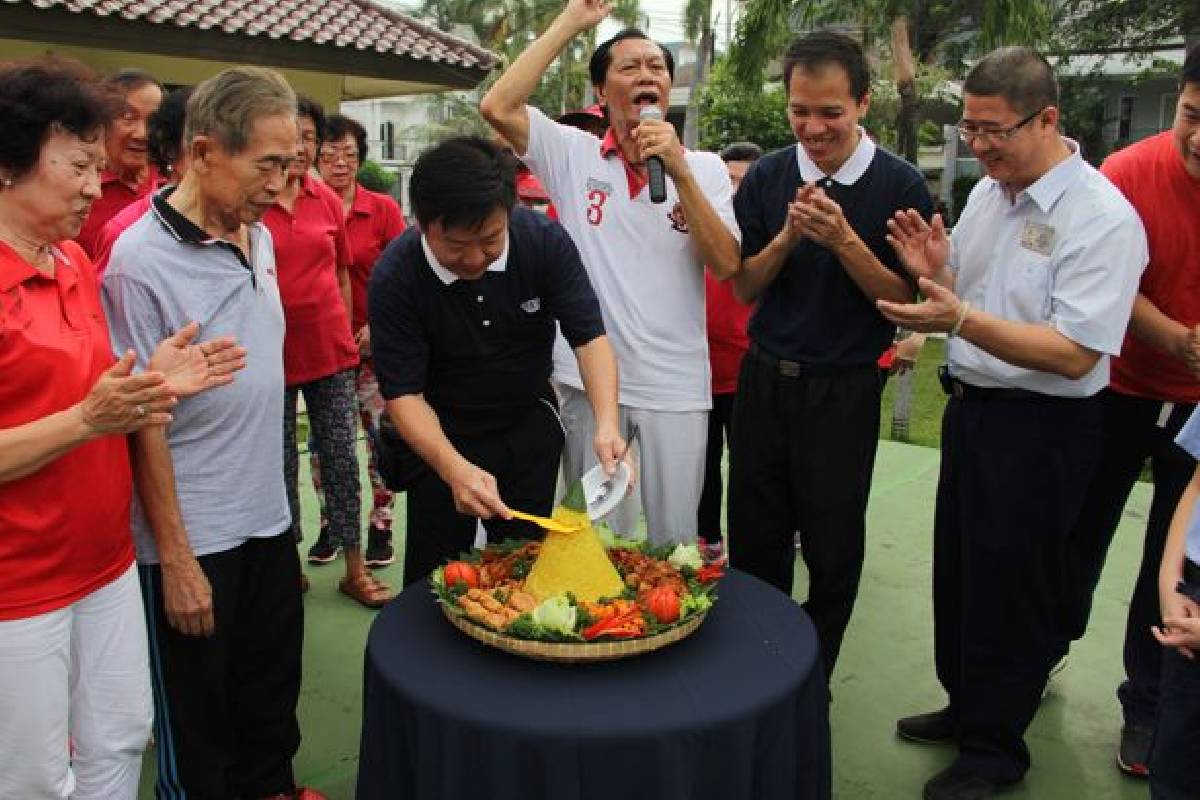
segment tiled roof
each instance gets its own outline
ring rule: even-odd
[[[30,6],[40,9],[61,9],[78,14],[121,18],[186,29],[217,30],[240,37],[265,37],[410,58],[420,61],[486,71],[496,64],[496,58],[486,50],[370,0],[0,0],[4,3]]]

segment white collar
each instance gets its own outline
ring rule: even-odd
[[[828,177],[839,184],[845,186],[853,185],[865,174],[875,156],[876,145],[861,126],[857,126],[859,141],[853,153],[832,176],[827,176],[825,172],[813,162],[799,142],[795,145],[799,170],[802,178],[807,183],[815,183]]]
[[[459,276],[444,267],[438,262],[427,241],[426,237],[422,234],[421,241],[423,250],[430,268],[445,285],[450,285],[459,280]],[[496,261],[487,267],[487,271],[494,272],[505,272],[509,250],[509,237],[506,231],[506,238],[503,251]]]

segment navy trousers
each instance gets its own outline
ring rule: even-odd
[[[1098,399],[1023,398],[1002,394],[978,393],[966,399],[951,398],[945,410],[934,536],[935,657],[938,677],[947,691],[959,732],[957,768],[1003,785],[1021,779],[1031,762],[1023,736],[1037,709],[1051,667],[1067,650],[1068,615],[1063,610],[1071,589],[1067,576],[1068,536],[1082,509],[1088,484],[1100,454],[1101,405]]]

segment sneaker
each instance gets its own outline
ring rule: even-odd
[[[952,766],[935,775],[924,785],[923,800],[985,800],[994,796],[1006,786],[994,783],[980,776],[965,772]]]
[[[1047,677],[1047,681],[1043,688],[1041,699],[1044,700],[1047,696],[1050,690],[1050,684],[1068,668],[1070,660],[1069,652],[1063,655],[1050,669]]]
[[[1149,777],[1149,771],[1148,763],[1153,733],[1153,728],[1149,726],[1126,723],[1122,728],[1119,747],[1116,759],[1119,769],[1126,774],[1137,777]]]
[[[1065,671],[1069,665],[1070,661],[1070,655],[1069,652],[1063,655],[1051,668],[1048,674],[1048,680],[1052,680],[1054,679]]]
[[[955,720],[948,706],[938,711],[906,717],[898,720],[896,727],[899,736],[910,741],[927,744],[936,744],[954,741],[956,734]]]
[[[367,567],[382,567],[392,564],[394,560],[394,551],[391,541],[391,531],[371,526],[367,530],[367,545],[364,559]]]
[[[326,795],[314,789],[306,787],[299,787],[294,792],[277,794],[259,800],[328,800]]]
[[[307,558],[310,563],[317,564],[326,564],[335,560],[340,552],[340,547],[332,544],[327,527],[322,527],[321,531],[316,541],[309,549]]]

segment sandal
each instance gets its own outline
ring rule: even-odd
[[[382,608],[393,596],[390,587],[374,578],[369,572],[365,572],[354,578],[347,576],[342,578],[338,584],[338,591],[353,599],[365,607],[373,609]]]

